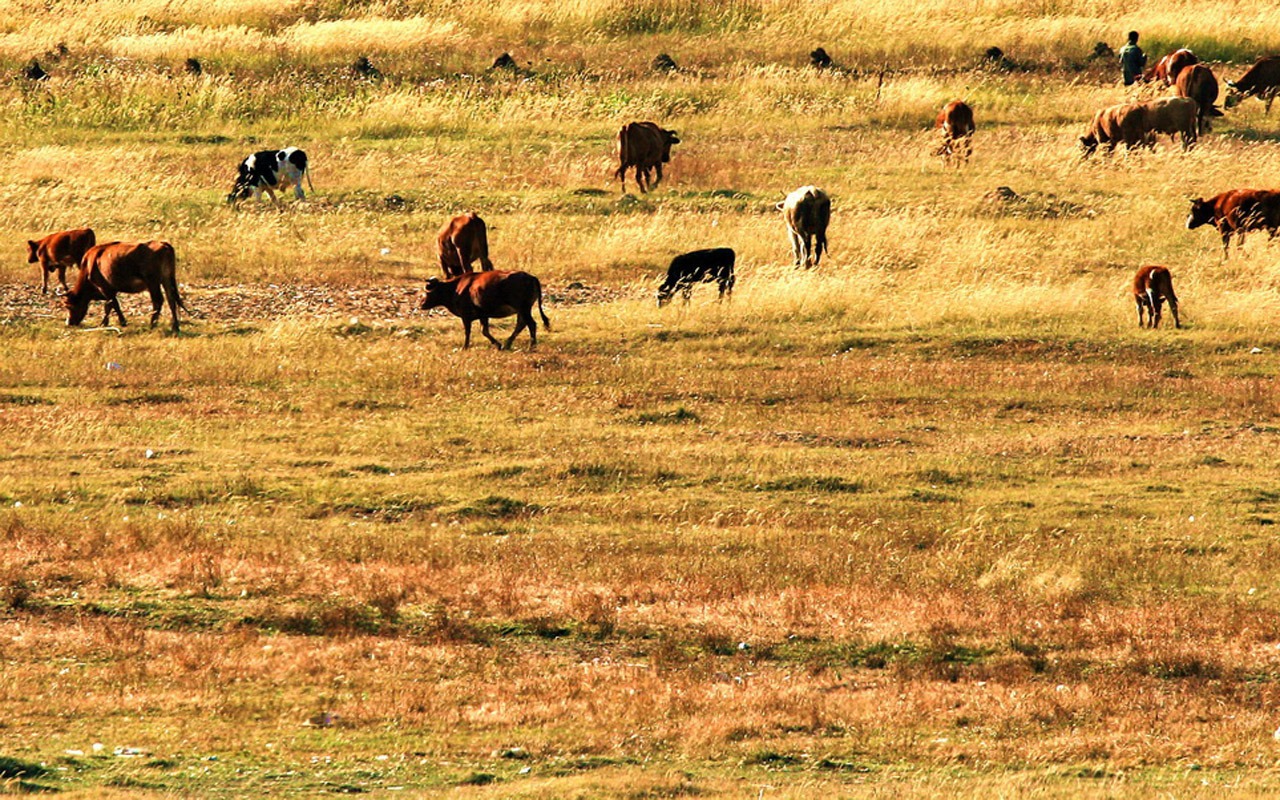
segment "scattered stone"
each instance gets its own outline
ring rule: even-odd
[[[661,53],[653,58],[651,65],[651,69],[656,72],[673,72],[678,71],[679,67],[673,58],[666,53]]]
[[[1000,186],[985,196],[986,200],[994,202],[1022,202],[1025,200],[1009,186]]]
[[[371,80],[376,80],[381,78],[382,74],[378,68],[373,65],[367,56],[361,55],[357,59],[351,66],[351,71],[358,77]]]
[[[202,67],[201,63],[197,58],[189,57],[184,61],[184,72],[191,75],[202,75]]]
[[[826,69],[831,67],[833,62],[831,58],[827,53],[824,48],[818,47],[810,53],[810,62],[812,66],[818,69]]]
[[[529,752],[525,749],[521,747],[513,747],[494,751],[493,755],[497,758],[520,760],[525,760],[531,757]]]
[[[984,56],[985,59],[992,62],[999,62],[1004,59],[1004,54],[1001,48],[994,46],[992,46],[985,51]]]
[[[517,63],[510,53],[505,52],[495,59],[490,68],[492,70],[496,70],[500,69],[513,71],[517,71],[519,68]]]
[[[36,59],[32,59],[30,63],[23,69],[23,74],[26,79],[36,81],[48,80],[50,76],[40,65]]]
[[[388,208],[394,210],[400,210],[404,208],[406,204],[406,200],[401,196],[397,194],[392,194],[384,197],[384,205]]]

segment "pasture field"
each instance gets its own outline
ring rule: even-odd
[[[1280,247],[1259,234],[1224,262],[1216,234],[1184,229],[1188,199],[1242,186],[1280,186],[1280,117],[1246,100],[1195,147],[1082,160],[1074,143],[1094,110],[1126,98],[1114,63],[1088,61],[1093,44],[1138,28],[1151,58],[1187,43],[1226,79],[1280,45],[1280,10],[1203,2],[1077,4],[1042,0],[833,2],[801,12],[776,0],[459,3],[312,1],[0,3],[0,794],[55,789],[69,796],[787,797],[1269,797],[1280,786],[1280,396]],[[25,258],[25,239],[84,224],[100,239],[169,239],[191,317],[177,336],[146,328],[146,301],[128,297],[125,330],[71,329]],[[532,350],[464,349],[458,320],[415,310],[441,223],[464,208],[483,214],[496,266],[539,275],[553,326]],[[303,204],[224,206],[237,162],[252,150],[293,144],[310,154],[316,192]],[[680,132],[665,182],[649,196],[621,195],[611,177],[616,130],[631,119],[653,119]],[[673,254],[722,244],[738,250],[738,284],[730,303],[699,286],[691,304],[655,308],[654,291]],[[775,201],[806,182],[834,197],[830,254],[816,271],[794,271]],[[1170,266],[1185,327],[1139,331],[1127,284],[1145,262]],[[979,119],[972,162],[950,170],[931,157],[936,109],[963,96]],[[806,54],[821,44],[844,70],[816,73]],[[520,73],[485,70],[503,50],[517,57]],[[992,44],[1015,63],[1004,71],[980,63]],[[648,62],[665,50],[683,69],[655,75]],[[363,54],[383,75],[368,80],[348,68]],[[19,77],[34,56],[52,78]]]

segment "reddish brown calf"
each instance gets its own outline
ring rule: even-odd
[[[941,156],[948,163],[955,154],[962,163],[967,163],[972,147],[971,138],[976,129],[972,108],[962,101],[952,101],[943,107],[936,120],[936,126],[941,133],[942,143],[935,155]]]
[[[1178,311],[1178,299],[1173,289],[1169,270],[1165,267],[1157,265],[1150,265],[1139,268],[1133,283],[1133,294],[1137,308],[1139,327],[1148,327],[1144,320],[1144,308],[1149,327],[1157,329],[1162,317],[1162,303],[1167,300],[1175,321],[1175,327],[1180,328],[1180,321]]]
[[[42,293],[48,294],[48,275],[56,270],[58,274],[58,279],[64,292],[68,291],[65,275],[67,267],[79,265],[85,252],[96,244],[96,238],[93,229],[86,228],[69,230],[51,234],[36,241],[28,240],[29,259],[28,263],[40,263],[42,275]]]
[[[166,298],[171,312],[173,333],[179,332],[178,307],[188,310],[180,297],[176,281],[176,258],[174,248],[166,241],[151,241],[142,243],[128,243],[112,242],[92,247],[84,255],[76,287],[68,292],[64,298],[69,327],[79,325],[87,314],[91,301],[105,300],[104,326],[109,324],[111,312],[115,311],[121,326],[127,324],[118,303],[118,293],[150,292],[153,310],[150,323],[153,328],[161,313],[163,302]]]
[[[478,259],[484,271],[493,270],[493,265],[489,258],[487,238],[487,228],[483,220],[473,211],[453,217],[437,235],[438,254],[441,268],[446,278],[455,277],[472,271],[471,264]]]

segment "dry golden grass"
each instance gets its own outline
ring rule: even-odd
[[[1208,58],[1246,60],[1280,42],[1276,11],[1187,3],[1072,7],[1046,2],[780,4],[620,0],[608,3],[90,3],[44,9],[0,1],[0,62],[9,73],[39,56],[53,79],[0,86],[0,278],[13,305],[0,315],[0,659],[0,777],[87,795],[302,796],[361,790],[493,797],[1266,796],[1274,793],[1280,642],[1274,547],[1279,285],[1265,236],[1224,263],[1214,234],[1182,228],[1188,196],[1278,183],[1275,125],[1254,100],[1233,111],[1198,148],[1081,160],[1073,144],[1091,110],[1124,97],[1110,65],[1083,64],[1094,42],[1138,26],[1151,52],[1187,42]],[[174,338],[138,325],[146,302],[130,297],[126,332],[64,330],[55,298],[39,299],[20,243],[38,234],[88,223],[105,239],[165,238],[175,243],[187,303],[207,313]],[[495,263],[542,277],[553,323],[536,352],[462,351],[458,320],[413,311],[410,289],[434,272],[433,235],[447,215],[470,207],[488,220]],[[235,163],[251,150],[289,142],[309,151],[317,190],[305,204],[223,206]],[[636,117],[668,122],[684,139],[658,192],[621,198],[609,175],[617,126]],[[739,252],[734,300],[655,308],[656,280],[675,252],[727,243]],[[829,256],[819,271],[793,271],[775,200],[811,181],[836,198]],[[1138,332],[1126,285],[1140,263],[1171,265],[1186,329]],[[954,171],[930,158],[934,110],[959,95],[976,106],[975,159]],[[1032,68],[1007,74],[973,68],[991,43]],[[852,72],[817,75],[802,65],[820,43]],[[482,73],[506,49],[536,75]],[[669,77],[647,72],[661,49],[688,69]],[[346,67],[367,54],[385,77],[359,80]],[[181,74],[187,56],[205,63],[203,76]],[[1003,184],[1023,201],[988,199]]]

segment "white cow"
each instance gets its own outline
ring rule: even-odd
[[[824,191],[810,184],[792,192],[775,207],[782,211],[787,225],[796,266],[816,267],[819,263],[822,253],[827,250],[826,232],[830,218],[830,198]]]

